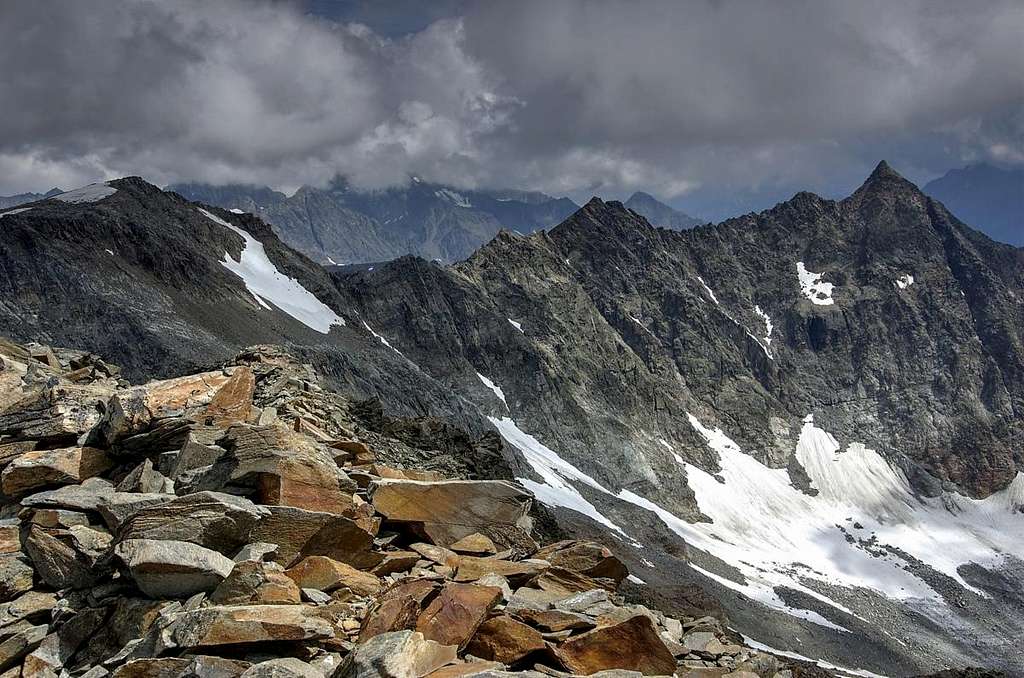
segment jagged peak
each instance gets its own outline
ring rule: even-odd
[[[890,192],[896,190],[919,192],[918,187],[894,170],[886,161],[882,159],[862,185],[854,194],[855,195],[882,190]]]

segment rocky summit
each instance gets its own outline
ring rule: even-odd
[[[584,674],[610,669],[650,673],[827,672],[908,676],[980,666],[1020,676],[1024,572],[1024,253],[984,237],[882,162],[858,190],[838,202],[803,192],[765,212],[684,230],[660,228],[623,204],[594,199],[551,229],[524,235],[506,230],[452,266],[407,255],[384,264],[325,268],[285,244],[261,218],[191,201],[134,177],[88,186],[0,212],[0,334],[9,336],[0,381],[0,484],[6,503],[4,585],[11,599],[52,606],[17,626],[16,655],[86,609],[104,621],[72,626],[82,639],[125,628],[99,649],[83,643],[55,671],[213,672],[215,666],[284,674],[308,669],[395,673],[525,670]],[[160,612],[119,600],[166,601]],[[335,653],[331,668],[313,661]]]
[[[372,433],[345,401],[328,399],[313,369],[276,350],[251,349],[207,372],[131,386],[114,366],[88,353],[2,342],[0,363],[6,401],[0,415],[0,531],[0,671],[2,676],[175,677],[193,676],[446,678],[468,676],[664,675],[781,678],[816,674],[815,668],[751,648],[720,616],[668,616],[619,591],[629,571],[610,549],[591,541],[565,540],[539,546],[538,509],[530,492],[512,482],[445,477],[435,470],[406,464],[416,452],[400,440]]]

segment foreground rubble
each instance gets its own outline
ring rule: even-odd
[[[510,481],[447,478],[436,470],[384,464],[378,448],[399,460],[417,456],[401,443],[359,430],[334,395],[322,392],[312,370],[274,349],[248,350],[224,368],[135,387],[122,381],[116,368],[89,354],[0,343],[0,678],[66,676],[134,678],[390,676],[400,678],[524,675],[675,675],[699,678],[785,678],[822,672],[746,648],[713,617],[674,619],[640,605],[627,604],[617,591],[629,572],[610,550],[591,542],[565,541],[539,546],[532,535],[531,494]]]

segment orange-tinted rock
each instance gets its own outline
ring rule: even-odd
[[[450,545],[450,549],[458,553],[474,556],[482,556],[497,554],[497,549],[493,541],[485,535],[478,533],[474,533],[461,539]]]
[[[330,623],[318,617],[302,605],[247,605],[249,606],[208,607],[183,613],[166,632],[170,642],[181,648],[186,648],[280,641],[297,641],[330,638],[335,634]]]
[[[384,560],[372,570],[373,574],[379,577],[383,577],[395,573],[408,571],[419,561],[420,555],[413,551],[394,551],[382,553]]]
[[[513,561],[467,556],[460,556],[455,580],[460,582],[474,581],[488,574],[498,574],[508,579],[510,583],[517,584],[538,575],[548,567],[544,564],[535,562],[519,561]]]
[[[98,475],[112,466],[112,462],[103,450],[90,447],[72,447],[60,449],[31,451],[24,453],[10,462],[2,471],[2,489],[4,494],[11,496],[21,496],[45,488],[80,483],[84,480]]]
[[[515,611],[515,616],[527,623],[546,632],[555,632],[593,628],[596,624],[588,618],[580,614],[555,610],[537,610],[530,608],[520,608]]]
[[[372,502],[376,510],[388,520],[396,522],[418,523],[434,544],[447,546],[476,532],[484,532],[490,535],[503,529],[516,528],[520,530],[529,526],[528,513],[533,497],[522,488],[506,481],[474,481],[454,480],[435,482],[426,482],[402,480],[379,480],[372,484]]]
[[[467,644],[490,611],[501,598],[501,590],[494,587],[486,587],[469,584],[448,583],[422,613],[417,621],[416,630],[423,633],[424,637],[445,645],[456,645],[462,648]]]
[[[244,422],[249,419],[252,409],[252,403],[255,387],[255,379],[251,368],[242,366],[236,368],[228,381],[223,384],[210,401],[205,410],[205,417],[209,424],[217,426],[227,426],[233,423]]]
[[[276,564],[249,560],[236,563],[228,576],[217,587],[210,596],[211,603],[224,605],[275,604],[299,604],[301,600],[300,587]]]
[[[309,588],[327,592],[343,587],[347,588],[357,594],[365,596],[376,594],[381,588],[380,581],[375,575],[355,569],[349,565],[324,556],[309,556],[285,572],[301,588]]]
[[[510,664],[517,662],[532,652],[546,648],[543,637],[538,631],[505,615],[499,615],[483,622],[466,648],[466,652],[480,658]]]
[[[379,634],[415,628],[417,620],[426,601],[438,588],[434,582],[424,579],[413,579],[400,582],[379,596],[365,617],[359,637],[359,642],[363,642]]]
[[[599,628],[568,639],[557,648],[557,656],[573,674],[588,675],[602,670],[615,669],[638,671],[647,675],[672,675],[676,669],[676,662],[672,653],[661,639],[650,618],[644,615],[639,615],[617,624]]]
[[[594,578],[605,578],[613,580],[618,585],[628,574],[628,569],[610,550],[594,542],[568,540],[555,543],[541,549],[534,554],[535,558],[549,561],[552,565],[576,572]]]
[[[292,507],[267,507],[270,514],[262,518],[252,534],[250,541],[273,543],[279,545],[273,560],[287,567],[307,556],[322,555],[347,563],[358,569],[370,569],[382,561],[382,556],[373,550],[373,535],[348,518],[328,513],[312,512],[294,508]]]
[[[428,674],[425,678],[461,678],[468,675],[474,675],[488,671],[502,671],[504,668],[501,663],[488,661],[473,661],[448,665],[438,669]]]
[[[552,567],[540,574],[531,582],[530,586],[546,591],[566,596],[581,592],[602,588],[614,590],[616,585],[610,579],[596,580],[573,571],[557,567]]]

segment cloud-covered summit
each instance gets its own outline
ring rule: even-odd
[[[828,193],[854,184],[881,155],[891,159],[910,177],[929,178],[968,160],[1024,161],[1024,6],[1013,0],[960,3],[944,1],[860,2],[697,0],[693,2],[446,2],[417,21],[411,3],[375,3],[373,11],[347,12],[354,4],[268,2],[252,0],[93,3],[41,0],[0,8],[0,193],[79,184],[114,175],[141,174],[154,181],[247,182],[285,188],[324,183],[340,172],[360,186],[377,187],[404,182],[411,175],[458,186],[513,186],[559,193],[625,195],[639,188],[666,197],[797,184]]]

